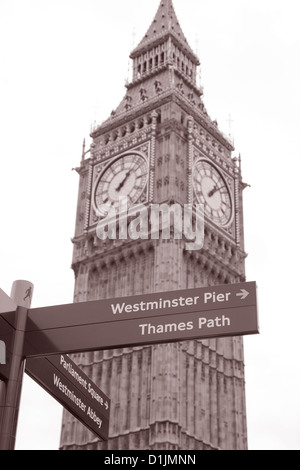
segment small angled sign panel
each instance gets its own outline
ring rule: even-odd
[[[54,398],[86,426],[99,437],[104,440],[108,440],[110,404],[110,400],[68,356],[60,354],[51,357],[35,358],[29,358],[26,362],[26,373],[40,385]]]

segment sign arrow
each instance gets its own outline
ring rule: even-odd
[[[242,288],[240,293],[236,293],[237,298],[238,297],[241,297],[241,300],[244,300],[249,294],[249,292],[244,289],[243,290]]]

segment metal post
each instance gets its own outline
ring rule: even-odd
[[[6,388],[6,384],[4,381],[0,380],[0,431],[2,427],[2,417],[4,408],[5,400]]]
[[[20,401],[23,378],[25,363],[25,359],[23,355],[23,350],[28,312],[31,302],[33,290],[33,284],[27,281],[15,281],[12,286],[11,297],[17,304],[15,329],[13,342],[11,367],[8,380],[6,384],[6,391],[2,417],[2,424],[0,432],[0,450],[14,450],[15,446],[17,425]]]

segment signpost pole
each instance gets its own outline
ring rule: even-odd
[[[23,377],[24,373],[25,361],[23,350],[28,312],[31,303],[33,288],[33,284],[27,281],[15,281],[12,287],[11,296],[16,302],[18,306],[16,313],[16,319],[15,328],[12,351],[12,358],[11,367],[8,380],[6,386],[5,400],[2,415],[2,424],[0,432],[0,450],[14,450],[16,437],[16,433],[20,401]]]
[[[2,427],[2,417],[4,409],[5,399],[6,388],[6,384],[4,381],[0,380],[0,430]]]

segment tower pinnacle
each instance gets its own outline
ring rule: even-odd
[[[175,12],[172,0],[161,0],[156,14],[147,32],[141,41],[131,54],[131,58],[136,57],[145,51],[148,50],[150,45],[158,44],[165,40],[166,38],[171,37],[176,45],[185,52],[193,62],[199,65],[200,63],[198,58],[189,45],[180,25]]]

